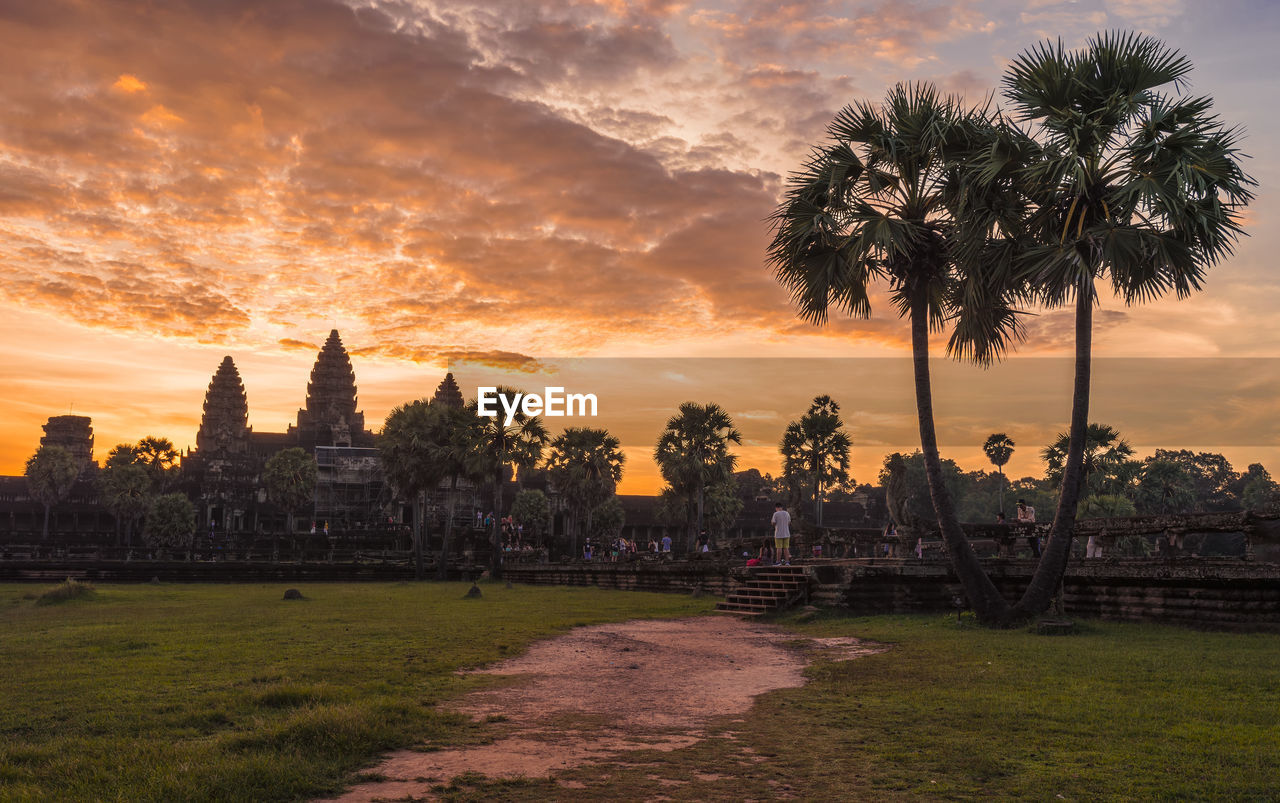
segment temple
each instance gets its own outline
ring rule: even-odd
[[[358,410],[356,378],[347,352],[336,329],[331,331],[312,368],[304,407],[298,410],[297,423],[284,433],[256,432],[248,424],[248,396],[232,357],[225,356],[208,386],[195,448],[184,455],[182,461],[185,489],[196,504],[201,528],[236,531],[254,530],[273,523],[278,514],[266,502],[259,476],[270,456],[285,448],[299,447],[316,456],[321,470],[317,490],[316,516],[349,526],[366,525],[379,517],[378,501],[383,482],[377,464],[373,433],[365,428],[364,413]]]

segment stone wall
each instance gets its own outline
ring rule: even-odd
[[[638,562],[517,565],[504,567],[504,576],[512,582],[545,585],[590,586],[623,590],[669,592],[691,592],[698,589],[721,597],[738,584],[731,575],[730,564],[722,561],[659,561],[643,560]]]

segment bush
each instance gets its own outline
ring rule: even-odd
[[[89,598],[95,595],[95,590],[92,584],[79,582],[72,578],[68,578],[61,584],[48,589],[38,595],[35,600],[37,605],[44,605],[57,604],[80,598]]]

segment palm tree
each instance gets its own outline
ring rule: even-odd
[[[965,195],[954,160],[973,148],[975,137],[989,128],[982,113],[962,111],[957,100],[940,96],[931,84],[896,85],[879,107],[863,100],[841,111],[829,128],[829,144],[816,150],[802,170],[791,177],[786,198],[773,216],[774,236],[767,255],[778,280],[790,290],[801,317],[816,324],[825,323],[832,304],[857,318],[871,315],[869,284],[876,279],[886,280],[899,315],[909,316],[919,426],[929,488],[949,557],[980,620],[991,622],[1003,620],[1009,607],[982,568],[959,523],[952,498],[944,485],[933,415],[929,365],[929,334],[950,318],[961,316],[948,347],[952,354],[984,364],[999,356],[1018,332],[1009,297],[972,267],[981,247],[957,248],[962,233],[971,241],[979,239],[973,232],[961,230],[956,212]]]
[[[804,477],[812,489],[815,525],[821,526],[823,497],[828,485],[848,482],[851,440],[839,415],[839,405],[826,394],[815,398],[805,415],[798,420],[790,423],[784,432],[780,447],[783,460],[784,476],[789,478]]]
[[[579,529],[584,536],[590,533],[592,512],[615,494],[617,485],[621,480],[625,457],[621,450],[620,440],[603,429],[569,427],[551,443],[546,465],[550,480],[568,504],[573,525],[570,529],[570,556],[577,555]]]
[[[1134,452],[1132,447],[1112,426],[1090,422],[1086,428],[1082,461],[1081,496],[1116,493],[1126,491],[1129,479],[1131,458]],[[1060,433],[1055,441],[1042,450],[1041,455],[1046,463],[1046,479],[1055,484],[1061,485],[1070,444],[1069,433]]]
[[[294,536],[296,513],[313,501],[318,474],[316,459],[298,446],[279,450],[266,461],[262,475],[262,481],[269,499],[286,512],[286,531],[292,542]]]
[[[40,447],[25,465],[25,474],[28,486],[34,498],[45,506],[42,533],[42,541],[47,540],[48,536],[51,508],[66,498],[80,474],[81,466],[72,454],[63,447],[50,445]]]
[[[143,536],[150,547],[155,548],[166,547],[173,550],[186,548],[189,560],[192,552],[195,528],[195,508],[187,497],[181,493],[171,493],[158,496],[152,501],[147,517]]]
[[[402,498],[410,501],[412,506],[412,537],[416,579],[425,580],[425,560],[424,555],[426,494],[438,487],[448,474],[449,466],[438,457],[441,444],[447,441],[449,431],[447,405],[434,405],[424,398],[394,408],[387,418],[377,442],[386,480]]]
[[[534,467],[541,459],[543,450],[550,438],[540,417],[527,415],[522,409],[517,409],[508,425],[503,415],[479,416],[477,403],[473,400],[466,408],[469,414],[479,419],[477,461],[476,466],[489,476],[493,484],[493,507],[494,517],[491,534],[490,572],[493,578],[501,574],[501,537],[500,532],[503,504],[503,487],[509,471]],[[496,396],[514,399],[521,392],[511,387],[496,387]]]
[[[457,494],[459,481],[478,482],[484,478],[483,444],[483,430],[479,418],[464,409],[433,401],[432,407],[442,407],[439,416],[433,416],[433,426],[426,458],[436,463],[449,480],[447,515],[439,563],[437,569],[437,579],[446,580],[455,523]]]
[[[983,449],[990,462],[996,467],[1001,479],[999,487],[999,510],[1003,513],[1004,509],[1003,498],[1003,493],[1007,480],[1003,473],[1003,466],[1007,464],[1014,452],[1015,442],[1004,433],[992,433],[983,445]]]
[[[741,444],[741,437],[727,412],[717,404],[700,405],[694,402],[681,403],[677,414],[669,419],[656,445],[655,458],[663,477],[670,485],[676,495],[694,501],[694,518],[689,523],[688,550],[694,549],[697,535],[705,526],[706,497],[708,485],[731,480],[737,458],[728,452],[728,443]]]
[[[148,436],[141,439],[132,449],[134,462],[144,467],[152,479],[153,485],[161,494],[165,493],[172,487],[178,468],[179,452],[168,438]],[[119,450],[126,445],[122,444],[112,451]],[[120,458],[124,458],[124,453],[120,453]]]
[[[1200,288],[1207,269],[1229,254],[1242,231],[1241,213],[1252,197],[1253,180],[1241,169],[1237,130],[1226,128],[1211,111],[1212,99],[1181,94],[1192,65],[1187,58],[1150,36],[1120,32],[1095,35],[1081,50],[1067,51],[1058,43],[1044,42],[1017,56],[1003,78],[1004,93],[1019,121],[1030,127],[1036,151],[1019,176],[1030,206],[1024,234],[1035,242],[1019,254],[1020,275],[1049,307],[1075,303],[1076,347],[1072,414],[1058,507],[1044,556],[1015,613],[1026,617],[1047,609],[1065,571],[1081,488],[1089,403],[1092,319],[1097,280],[1108,278],[1115,292],[1128,304],[1151,300],[1171,291],[1181,298]]]
[[[153,484],[150,476],[144,467],[135,463],[112,462],[109,458],[107,465],[99,472],[98,481],[103,500],[119,522],[124,524],[124,546],[132,547],[132,536],[134,525],[150,506]]]

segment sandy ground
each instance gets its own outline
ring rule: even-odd
[[[704,737],[702,730],[711,718],[744,713],[757,694],[803,684],[804,652],[794,648],[797,637],[767,626],[727,617],[702,617],[684,620],[638,621],[579,628],[562,636],[534,644],[525,655],[485,668],[481,673],[521,677],[515,685],[473,692],[451,707],[479,719],[500,715],[511,735],[486,745],[427,752],[404,750],[393,753],[370,771],[385,779],[357,785],[337,800],[349,802],[432,797],[431,788],[469,771],[493,777],[545,777],[563,769],[612,758],[632,749],[672,750],[691,745]],[[807,646],[850,658],[883,650],[881,646],[850,639],[812,639]]]

